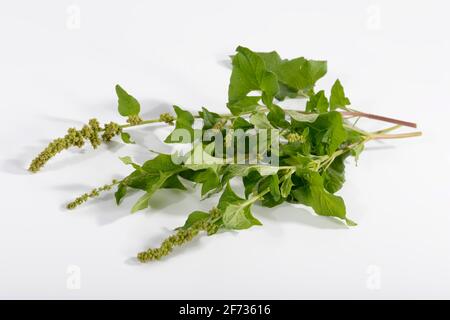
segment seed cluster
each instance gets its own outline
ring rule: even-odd
[[[67,208],[69,209],[73,209],[85,202],[90,198],[93,198],[99,196],[102,191],[106,191],[111,190],[113,186],[120,182],[119,181],[114,179],[111,184],[107,184],[101,187],[97,188],[95,188],[88,193],[86,193],[80,196],[71,202],[67,204]]]
[[[117,123],[111,122],[107,124],[105,124],[102,136],[103,141],[107,142],[111,141],[113,137],[117,135],[122,131],[121,127]]]
[[[142,121],[142,119],[138,116],[140,115],[130,115],[127,120],[127,124],[128,123],[131,125],[137,125],[141,123]]]
[[[171,125],[175,124],[173,122],[176,118],[172,115],[169,113],[163,113],[161,114],[160,115],[160,121],[164,122],[170,125]]]
[[[99,136],[99,132],[103,132],[101,137],[104,142],[109,142],[112,138],[120,133],[122,129],[117,123],[111,122],[105,125],[102,129],[97,119],[91,119],[87,124],[83,126],[81,130],[78,130],[74,128],[69,128],[66,135],[62,138],[58,138],[49,143],[49,144],[31,163],[28,170],[32,172],[37,172],[53,157],[60,152],[73,146],[80,148],[84,146],[85,141],[89,141],[94,149],[98,147],[101,143]]]
[[[209,236],[217,232],[220,227],[217,221],[221,216],[221,212],[218,208],[213,208],[210,212],[209,218],[198,222],[186,229],[180,229],[173,235],[169,237],[163,241],[159,248],[152,248],[138,254],[137,257],[140,262],[147,262],[149,261],[158,260],[167,255],[173,250],[175,246],[180,246],[190,241],[195,237],[202,231],[206,231]]]
[[[305,142],[305,140],[303,136],[295,132],[291,133],[289,133],[286,137],[289,143],[300,142]]]

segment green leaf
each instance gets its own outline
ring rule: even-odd
[[[196,223],[206,220],[210,217],[210,214],[206,212],[200,211],[195,211],[191,213],[190,213],[185,223],[181,228],[182,229],[187,229],[191,227]]]
[[[139,198],[132,208],[130,212],[134,213],[137,211],[142,210],[148,207],[149,201],[152,197],[155,192],[163,186],[165,182],[171,175],[171,173],[162,173],[156,178],[153,175],[152,183],[149,183],[145,194]]]
[[[244,185],[244,190],[245,196],[248,200],[249,195],[253,193],[258,183],[262,178],[264,176],[261,176],[259,172],[257,170],[251,169],[246,176],[242,176],[242,180]]]
[[[163,183],[162,188],[168,189],[172,189],[187,190],[185,186],[183,184],[179,179],[178,175],[175,174],[171,176]]]
[[[183,169],[183,168],[184,167],[179,164],[175,164],[172,160],[172,156],[168,154],[159,154],[154,158],[150,160],[148,160],[142,165],[142,169],[146,171],[146,172],[153,173],[166,172],[173,173]]]
[[[202,143],[197,143],[194,147],[186,156],[184,162],[184,167],[194,170],[199,170],[203,169],[212,168],[216,170],[225,163],[224,159],[212,156],[204,150]]]
[[[271,104],[273,97],[277,94],[279,89],[278,84],[278,80],[275,74],[269,71],[268,71],[262,58],[247,48],[240,46],[236,49],[237,54],[232,57],[232,65],[233,67],[228,92],[228,97],[229,105],[235,106],[238,101],[247,97],[248,93],[255,90],[261,91],[263,100],[266,105]]]
[[[229,184],[228,183],[219,200],[218,207],[223,213],[222,220],[225,228],[238,230],[243,229],[249,228],[254,225],[262,225],[260,221],[253,217],[250,211],[250,208],[253,202],[243,199],[239,197],[234,193]]]
[[[121,115],[125,117],[127,117],[133,115],[138,115],[140,111],[140,105],[138,101],[132,96],[125,91],[121,86],[117,84],[115,88],[117,96],[118,96],[118,110]]]
[[[140,168],[142,167],[132,161],[131,157],[129,156],[125,156],[123,157],[119,157],[119,158],[123,163],[127,165],[131,165],[134,169],[138,170],[142,169]]]
[[[222,119],[220,115],[216,113],[208,111],[205,107],[202,107],[202,111],[199,112],[199,116],[203,119],[203,129],[205,130],[213,128],[215,124],[221,121]]]
[[[364,145],[365,144],[361,143],[357,145],[351,150],[352,157],[353,156],[355,159],[356,164],[358,164],[358,161],[361,153],[362,153],[364,149]]]
[[[304,184],[292,191],[292,194],[297,201],[308,206],[311,206],[318,215],[335,217],[346,220],[346,210],[344,202],[342,198],[328,192],[324,187],[323,177],[317,172],[308,172],[305,177]]]
[[[319,115],[319,114],[314,113],[310,114],[306,113],[302,113],[292,110],[288,110],[286,111],[291,118],[299,122],[307,122],[312,123],[316,121]]]
[[[294,98],[300,94],[301,95],[307,94],[312,91],[316,82],[327,73],[327,65],[326,61],[322,61],[308,60],[302,57],[295,58],[290,60],[286,59],[281,59],[277,52],[273,51],[271,52],[262,52],[256,53],[262,58],[266,65],[267,69],[276,74],[279,82],[279,91],[276,96],[278,100],[282,100],[287,97]]]
[[[187,143],[192,141],[194,132],[192,126],[194,122],[194,118],[190,112],[186,111],[175,105],[173,107],[177,117],[176,118],[176,122],[174,131],[166,138],[164,142],[167,143]],[[179,129],[186,129],[190,136],[188,141],[181,141],[175,140],[174,132]]]
[[[121,138],[124,143],[131,144],[135,144],[135,143],[131,138],[130,134],[126,132],[121,132]]]
[[[218,175],[216,169],[212,168],[205,168],[207,169],[197,170],[198,171],[191,170],[183,175],[183,177],[191,181],[202,184],[201,193],[202,197],[210,191],[220,187],[220,180]]]
[[[325,190],[323,183],[323,178],[316,172],[311,173],[310,179],[311,205],[315,212],[320,215],[337,217],[341,219],[346,219],[346,210],[344,202],[342,198],[338,196],[332,194]]]
[[[344,160],[347,155],[341,155],[335,159],[323,174],[324,180],[324,185],[325,189],[331,193],[335,193],[341,189],[345,181],[345,167]]]
[[[233,122],[233,129],[241,129],[245,131],[254,127],[251,123],[241,117],[237,117]]]
[[[292,173],[291,171],[290,174],[287,175],[285,179],[282,183],[280,189],[281,195],[283,198],[287,198],[289,195],[293,186],[292,177],[291,179]]]
[[[137,174],[134,180],[127,178],[125,180],[128,186],[146,190],[146,192],[135,204],[132,208],[133,213],[148,207],[148,202],[156,191],[164,186],[165,182],[173,175],[185,169],[180,165],[173,163],[170,155],[164,154],[160,154],[153,159],[145,162],[142,167],[143,172]]]
[[[245,97],[240,99],[240,100],[232,102],[228,102],[227,105],[228,109],[230,110],[233,115],[239,115],[249,113],[255,111],[259,105],[259,100],[262,98],[259,96],[247,96]]]
[[[222,186],[229,182],[232,178],[237,177],[244,177],[248,175],[253,171],[257,171],[259,175],[263,176],[267,176],[278,173],[279,167],[266,165],[257,165],[257,164],[249,166],[250,165],[231,164],[226,166],[222,173]]]
[[[316,155],[323,155],[327,154],[330,155],[347,139],[347,132],[344,127],[341,113],[334,111],[320,114],[313,123],[296,121],[294,118],[291,122],[293,128],[298,132],[304,133],[304,129],[308,128],[309,139],[311,142],[312,152]]]
[[[223,214],[222,220],[225,228],[237,230],[247,229],[255,225],[262,225],[262,223],[254,217],[252,215],[250,209],[251,205],[239,204],[229,204],[226,208]]]
[[[286,62],[281,65],[278,75],[280,80],[291,88],[305,93],[309,93],[314,87],[316,81],[325,75],[327,70],[327,65],[326,61],[321,61],[307,60],[303,58],[297,58]]]
[[[280,199],[281,193],[280,195],[279,183],[279,179],[277,174],[275,174],[270,176],[270,183],[269,187],[270,189],[270,193],[274,199],[276,201],[278,201]]]
[[[121,182],[118,186],[116,193],[115,191],[115,196],[116,204],[118,205],[120,204],[122,199],[126,196],[127,192],[127,186],[122,183]]]
[[[310,97],[306,105],[306,111],[309,112],[314,112],[323,113],[328,111],[329,105],[328,99],[326,98],[325,94],[326,93],[322,90],[311,96]]]
[[[250,117],[249,122],[259,129],[269,129],[273,128],[272,124],[270,122],[267,118],[266,114],[262,112],[259,112],[255,113]]]
[[[289,121],[288,123],[285,119],[285,112],[280,106],[273,104],[272,105],[268,105],[269,110],[270,110],[267,116],[267,118],[271,124],[275,127],[283,128],[287,128],[289,125]]]
[[[333,85],[331,90],[330,101],[330,108],[331,110],[335,110],[339,108],[346,109],[346,106],[350,105],[350,101],[345,95],[344,90],[338,78]]]

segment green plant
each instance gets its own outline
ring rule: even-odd
[[[185,224],[177,229],[175,234],[163,241],[160,247],[147,250],[138,254],[138,259],[143,262],[157,260],[171,252],[174,247],[184,244],[202,232],[212,235],[221,230],[242,230],[262,223],[252,215],[251,209],[256,202],[271,208],[284,202],[298,203],[311,207],[317,214],[339,219],[351,227],[356,224],[348,218],[343,199],[335,193],[342,188],[344,181],[345,159],[350,156],[357,159],[368,141],[378,139],[392,139],[419,136],[420,132],[393,134],[389,132],[404,126],[416,128],[413,123],[361,112],[350,107],[350,103],[339,80],[335,81],[328,98],[323,90],[315,92],[315,84],[327,71],[327,63],[303,58],[283,59],[275,52],[254,52],[247,48],[238,47],[232,59],[232,72],[228,90],[228,104],[229,114],[217,114],[204,108],[195,115],[174,105],[175,116],[166,112],[156,119],[140,119],[140,103],[117,84],[116,89],[119,113],[128,119],[126,124],[109,123],[102,126],[94,118],[80,130],[71,128],[65,137],[54,140],[31,162],[29,170],[36,173],[52,157],[63,150],[73,146],[81,148],[88,141],[94,149],[103,142],[107,142],[119,135],[124,143],[133,143],[128,128],[162,122],[175,126],[174,131],[166,138],[165,143],[177,143],[181,133],[188,133],[188,139],[181,142],[192,142],[192,150],[184,155],[159,154],[141,165],[136,163],[129,157],[120,158],[124,163],[132,167],[132,172],[127,176],[83,195],[68,204],[67,208],[72,209],[104,191],[116,188],[115,199],[118,206],[131,188],[141,190],[143,194],[130,210],[134,212],[145,209],[156,191],[163,188],[187,189],[182,181],[187,180],[201,185],[201,196],[206,197],[221,192],[217,205],[208,212],[196,211],[189,214]],[[391,127],[374,132],[367,132],[350,123],[349,119],[362,117],[393,123]],[[306,98],[305,110],[284,109],[277,104],[287,98]],[[238,196],[230,186],[230,180],[237,177],[241,179],[245,190],[245,197]],[[244,133],[244,149],[231,148],[237,132]],[[194,140],[195,136],[204,137],[206,133],[215,135],[213,140]],[[253,136],[258,138],[256,148],[249,143]],[[201,128],[193,129],[196,118],[201,122]],[[277,160],[276,164],[269,161],[268,157]],[[268,142],[261,148],[264,138]],[[274,140],[274,132],[280,139]]]

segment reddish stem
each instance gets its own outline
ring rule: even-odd
[[[405,121],[387,117],[377,115],[373,114],[356,111],[344,111],[340,113],[344,114],[342,115],[356,116],[368,118],[373,119],[400,125],[409,127],[413,128],[417,128],[417,124],[415,123]]]

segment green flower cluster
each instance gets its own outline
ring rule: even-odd
[[[122,129],[120,125],[116,123],[112,122],[105,124],[102,136],[102,138],[104,142],[108,142],[112,140],[112,138],[120,133],[121,133]]]
[[[305,142],[305,140],[303,136],[295,132],[291,133],[288,133],[286,137],[289,143],[300,142]]]
[[[62,138],[58,138],[49,143],[49,144],[31,163],[28,170],[32,172],[38,172],[46,163],[48,161],[57,154],[73,146],[80,148],[84,146],[85,141],[89,141],[94,149],[98,147],[101,143],[99,136],[99,132],[103,132],[101,137],[103,141],[108,142],[115,136],[119,134],[122,129],[118,124],[111,122],[105,125],[102,129],[97,119],[91,119],[87,124],[83,126],[81,130],[78,130],[74,128],[69,128],[66,135]]]
[[[162,113],[159,118],[161,122],[164,122],[170,125],[171,125],[175,124],[173,122],[176,118],[172,115],[169,113]]]
[[[128,123],[131,125],[137,125],[141,123],[142,121],[142,119],[138,116],[140,115],[130,115],[127,120],[127,124]]]
[[[95,188],[88,193],[86,193],[80,196],[73,201],[69,203],[65,206],[69,209],[73,209],[85,202],[90,198],[92,198],[96,197],[100,195],[100,192],[105,191],[111,190],[113,186],[119,183],[119,181],[114,179],[111,184],[107,184],[101,187],[97,188]]]
[[[218,208],[213,208],[210,212],[209,218],[204,220],[199,221],[195,223],[188,228],[181,228],[173,235],[169,237],[163,241],[159,248],[152,248],[138,254],[137,257],[140,262],[146,262],[155,260],[159,260],[163,257],[168,255],[173,250],[175,246],[180,246],[190,241],[195,237],[202,231],[206,231],[209,236],[216,233],[220,227],[218,221],[221,217],[221,212]]]

